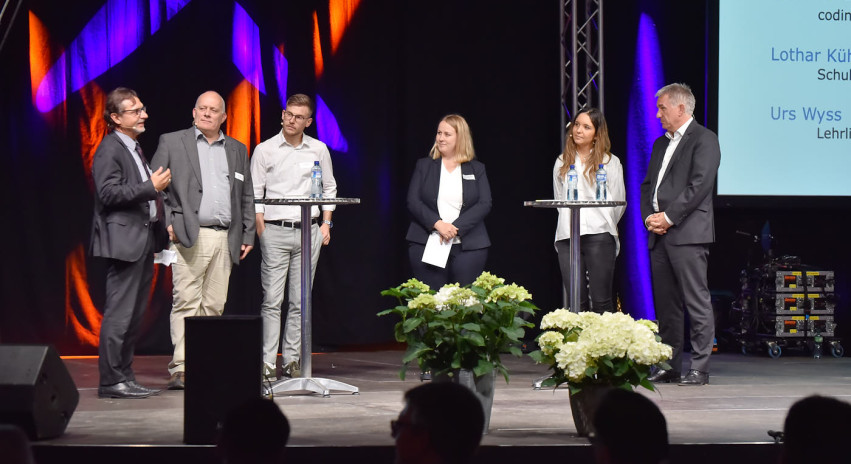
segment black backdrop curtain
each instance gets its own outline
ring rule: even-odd
[[[275,85],[274,47],[288,59],[287,93],[319,94],[332,110],[349,150],[331,151],[341,196],[362,198],[362,205],[337,208],[331,245],[322,250],[314,288],[314,347],[319,349],[392,343],[392,320],[374,315],[394,302],[380,297],[379,291],[408,279],[405,194],[414,162],[430,150],[438,120],[447,113],[462,113],[470,123],[479,159],[487,166],[495,206],[487,221],[493,243],[487,269],[529,289],[544,312],[562,306],[561,283],[553,245],[555,212],[523,208],[522,200],[551,198],[551,168],[560,148],[559,39],[558,1],[359,1],[141,1],[143,40],[130,54],[43,114],[36,108],[32,80],[63,53],[108,0],[83,0],[59,4],[45,0],[25,0],[0,54],[0,138],[4,143],[0,181],[4,213],[2,281],[0,288],[0,342],[53,343],[65,354],[95,354],[92,330],[103,302],[103,264],[86,256],[92,210],[90,156],[99,139],[97,105],[105,93],[118,85],[133,87],[150,110],[147,131],[139,140],[148,156],[154,153],[159,134],[189,127],[195,97],[209,88],[244,104],[239,90],[244,78],[232,61],[234,5],[238,4],[257,26],[266,93],[247,93],[256,98],[248,128],[250,147],[279,131],[280,92]],[[617,1],[606,1],[606,112],[615,153],[623,154],[638,16],[644,11],[654,17],[661,42],[666,81],[690,82],[698,98],[698,112],[712,124],[711,96],[714,90],[706,53],[713,38],[705,2]],[[790,211],[779,208],[723,208],[718,209],[717,242],[710,257],[710,286],[721,293],[738,291],[738,273],[754,250],[735,230],[756,231],[769,219],[784,253],[801,255],[805,261],[838,271],[838,292],[847,290],[848,248],[842,215],[832,210]],[[170,272],[160,267],[140,346],[144,353],[169,353],[168,316],[171,296]],[[226,314],[258,314],[262,292],[259,281],[260,250],[255,250],[232,274]],[[335,50],[331,3],[357,5]],[[115,19],[96,40],[108,42],[124,27]],[[159,30],[152,34],[150,6],[161,6]],[[32,54],[33,31],[42,31],[36,52]],[[165,7],[182,6],[167,22]],[[322,73],[317,73],[316,55],[322,56]],[[316,137],[316,124],[307,132]]]

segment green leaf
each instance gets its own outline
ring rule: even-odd
[[[528,356],[532,358],[537,363],[543,363],[546,361],[546,357],[542,351],[540,350],[536,350],[534,351],[529,353]]]
[[[384,296],[391,296],[399,298],[401,298],[405,297],[404,293],[397,287],[393,288],[392,288],[381,291],[381,295]]]
[[[524,329],[520,328],[510,328],[500,327],[500,331],[506,334],[512,341],[516,341],[523,337],[525,333]]]
[[[489,373],[493,371],[494,367],[493,363],[485,359],[479,359],[477,365],[473,369],[473,373],[477,376],[481,376]]]
[[[470,332],[462,335],[461,339],[468,341],[471,345],[478,346],[485,346],[485,340],[483,336],[479,333],[475,332]]]
[[[522,351],[519,347],[515,346],[510,346],[508,349],[509,353],[517,357],[522,357]]]
[[[426,353],[432,350],[426,346],[422,344],[409,346],[404,356],[403,357],[402,362],[406,364],[421,357],[425,353]]]
[[[406,363],[404,363],[401,368],[399,372],[399,376],[401,380],[405,380],[408,364]]]
[[[404,333],[408,333],[417,328],[423,321],[423,319],[418,317],[414,317],[404,321],[403,330]]]
[[[481,332],[481,328],[480,324],[474,323],[463,323],[461,327],[466,330],[477,332]]]

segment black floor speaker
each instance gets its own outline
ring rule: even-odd
[[[79,401],[79,394],[73,380],[64,363],[51,345],[0,345],[0,423],[14,424],[22,428],[31,440],[37,440],[58,437],[64,432]]]
[[[216,443],[218,424],[232,408],[261,395],[262,357],[262,319],[258,316],[221,316],[217,317],[190,317],[185,319],[185,340],[186,370],[184,400],[184,441],[188,444],[211,444]]]

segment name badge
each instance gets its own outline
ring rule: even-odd
[[[465,174],[467,175],[462,175],[462,179],[465,180],[475,180],[475,175],[473,174]]]
[[[241,173],[237,172],[236,171],[234,175],[236,179],[240,181],[244,181],[244,175]]]

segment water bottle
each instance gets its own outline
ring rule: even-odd
[[[322,171],[318,161],[314,161],[314,164],[311,171],[310,198],[322,198],[322,193],[323,189],[322,182]]]
[[[576,201],[578,198],[578,175],[575,169],[575,165],[570,165],[570,169],[567,173],[567,179],[566,200],[571,201]]]
[[[607,187],[607,175],[603,164],[599,164],[598,169],[596,172],[596,200],[601,201],[607,200],[606,185]]]

